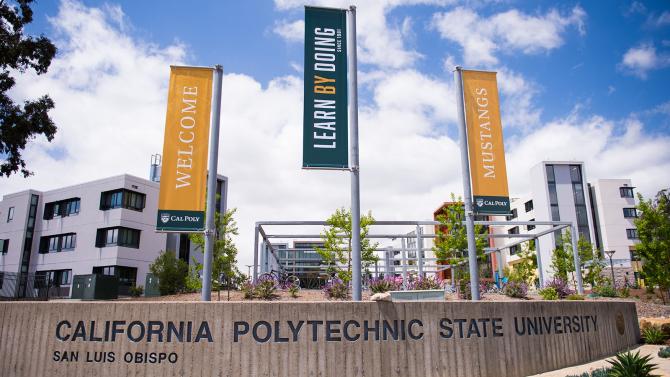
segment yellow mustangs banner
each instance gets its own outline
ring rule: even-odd
[[[510,212],[510,206],[501,120],[496,76],[496,72],[467,71],[462,70],[463,93],[466,121],[469,161],[474,207],[475,214],[506,214]]]
[[[187,67],[178,67],[172,66],[170,77],[160,183],[160,190],[157,219],[157,231],[198,231],[204,229],[204,219],[211,107],[213,72],[213,68]]]

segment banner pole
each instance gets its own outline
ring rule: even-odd
[[[348,14],[349,33],[347,35],[349,76],[349,115],[351,134],[351,205],[352,227],[352,289],[353,287],[352,297],[354,301],[361,301],[362,297],[361,270],[361,252],[360,229],[360,194],[359,171],[358,123],[357,79],[357,57],[356,34],[356,7],[351,5]]]
[[[468,248],[468,257],[472,300],[476,301],[480,300],[479,282],[476,244],[474,230],[474,215],[472,205],[472,192],[470,178],[466,122],[465,117],[464,99],[462,75],[462,68],[457,66],[454,73],[457,95],[458,114],[460,123],[460,144],[461,154],[462,176],[464,196],[464,207]]]
[[[212,116],[212,124],[210,137],[209,158],[207,181],[206,222],[204,231],[205,239],[205,250],[204,254],[202,282],[201,301],[211,301],[211,288],[212,270],[213,252],[216,234],[215,214],[216,210],[216,190],[218,166],[218,157],[219,137],[222,85],[222,65],[216,65],[214,70]]]

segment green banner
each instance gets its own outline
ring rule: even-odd
[[[309,7],[305,7],[305,53],[304,76],[304,113],[303,136],[303,168],[340,169],[348,169],[348,117],[347,94],[347,56],[346,33],[346,10]]]
[[[474,211],[477,214],[502,215],[507,215],[511,213],[510,206],[510,202],[509,197],[503,196],[480,196],[474,195],[473,205]]]
[[[192,232],[202,230],[204,229],[204,223],[205,211],[173,210],[160,210],[159,208],[157,216],[157,222],[156,231],[177,231]]]

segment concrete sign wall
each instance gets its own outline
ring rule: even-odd
[[[140,302],[0,303],[0,375],[5,376],[277,376],[524,376],[585,362],[615,353],[637,343],[639,331],[634,303],[594,302],[535,302],[423,302],[297,303],[283,302],[261,303],[156,303]]]

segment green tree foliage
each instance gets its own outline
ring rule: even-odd
[[[232,235],[238,235],[238,228],[234,216],[236,209],[230,209],[223,214],[215,212],[216,238],[213,249],[212,268],[212,288],[218,291],[225,285],[225,281],[221,277],[225,277],[225,280],[235,280],[240,273],[236,266],[238,250],[232,239]],[[205,247],[205,236],[201,233],[194,233],[190,235],[190,239],[199,250],[204,253]],[[194,259],[194,266],[191,267],[189,282],[189,289],[193,289],[196,284],[193,280],[202,270],[202,264],[198,263]],[[201,287],[201,281],[199,288]]]
[[[638,207],[640,214],[635,223],[640,241],[636,246],[636,251],[642,259],[642,270],[647,286],[659,286],[664,302],[670,289],[670,196],[667,189],[659,192],[654,200],[646,200],[638,193],[639,203]]]
[[[449,264],[453,266],[463,261],[467,261],[467,252],[468,248],[466,228],[462,222],[465,218],[464,211],[464,206],[460,197],[457,199],[452,192],[451,199],[456,204],[447,206],[442,214],[437,215],[437,221],[440,222],[434,243],[433,250],[439,263]],[[476,237],[476,248],[478,257],[482,257],[484,248],[488,246],[488,239],[485,237]],[[489,232],[486,227],[479,225],[475,225],[475,235],[485,235]]]
[[[558,246],[553,252],[551,266],[554,272],[555,276],[560,278],[565,281],[569,281],[568,276],[576,285],[575,274],[575,270],[573,252],[571,231],[567,228],[561,235]],[[578,240],[577,247],[581,265],[589,265],[598,262],[599,264],[595,265],[593,270],[586,273],[586,276],[582,275],[582,280],[587,281],[600,281],[600,271],[602,271],[602,258],[599,253],[587,239],[580,235]],[[579,272],[584,274],[583,269]]]
[[[49,39],[43,36],[38,37],[24,36],[24,26],[32,22],[33,14],[30,6],[32,0],[7,1],[3,0],[0,3],[0,155],[5,159],[0,165],[0,175],[10,176],[20,170],[25,178],[32,174],[27,168],[21,154],[25,148],[28,141],[41,134],[50,142],[53,138],[57,129],[47,112],[54,107],[54,102],[47,94],[36,100],[27,100],[21,105],[17,104],[8,96],[8,92],[15,86],[15,80],[11,75],[17,73],[21,74],[32,68],[38,75],[46,73],[56,52],[56,48]]]
[[[150,272],[159,279],[159,289],[162,295],[174,294],[180,292],[185,288],[186,278],[188,274],[188,265],[185,261],[178,259],[173,251],[166,251],[161,252],[157,258],[149,267]]]
[[[327,220],[328,227],[322,235],[324,246],[316,249],[322,259],[324,264],[328,266],[328,272],[332,273],[336,273],[339,278],[347,284],[351,279],[352,219],[351,212],[343,207],[335,211]],[[378,259],[374,252],[379,244],[366,238],[369,233],[369,228],[375,221],[371,213],[369,211],[367,215],[361,216],[360,223],[361,257],[362,269],[366,269],[377,261]]]
[[[522,244],[522,250],[518,255],[519,259],[518,262],[513,265],[513,269],[509,274],[509,280],[521,283],[532,284],[536,278],[537,264],[535,246],[534,240],[530,240]]]

